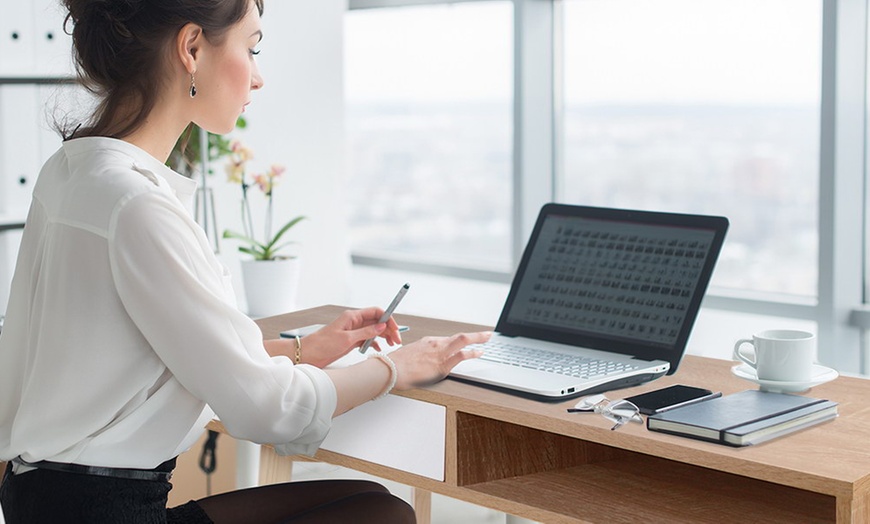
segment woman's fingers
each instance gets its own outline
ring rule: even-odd
[[[461,361],[480,356],[481,352],[477,350],[464,350],[468,345],[486,342],[491,337],[491,332],[478,332],[476,333],[459,333],[449,337],[426,337],[397,351],[392,354],[399,369],[399,381],[397,389],[405,389],[435,382],[442,379]]]
[[[449,343],[448,347],[454,351],[459,351],[470,345],[484,343],[490,339],[492,335],[492,332],[487,331],[485,332],[463,333],[458,333],[449,338]]]

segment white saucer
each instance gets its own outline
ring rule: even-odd
[[[833,380],[839,376],[836,370],[817,364],[813,364],[813,375],[811,380],[798,382],[784,381],[763,380],[757,378],[755,370],[746,364],[740,364],[731,369],[732,373],[738,377],[751,382],[758,384],[762,391],[779,392],[803,392],[814,386]]]

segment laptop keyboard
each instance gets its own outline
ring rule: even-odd
[[[485,352],[479,359],[525,368],[549,372],[583,379],[592,378],[639,368],[639,365],[565,354],[505,343],[492,341],[487,343],[470,346],[470,348],[480,349]]]

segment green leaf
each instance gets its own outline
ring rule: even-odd
[[[277,254],[279,252],[286,247],[293,244],[297,244],[299,242],[293,241],[288,241],[273,247],[271,244],[269,247],[270,252]]]
[[[269,257],[269,252],[261,251],[256,249],[250,248],[243,246],[239,246],[238,250],[243,253],[248,254],[253,256],[255,260],[269,260],[268,255]]]
[[[248,244],[253,248],[261,250],[267,250],[268,246],[263,244],[252,238],[243,234],[228,230],[225,230],[222,236],[229,239],[235,239]]]
[[[265,246],[270,248],[277,243],[280,238],[290,229],[301,221],[305,219],[305,216],[297,216],[284,225]]]
[[[259,243],[256,240],[243,234],[239,233],[229,230],[225,230],[223,233],[223,238],[230,238],[240,240],[247,243],[255,245]]]

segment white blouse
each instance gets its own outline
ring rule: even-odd
[[[328,432],[336,403],[335,386],[321,369],[266,354],[258,325],[238,310],[227,271],[214,256],[203,231],[188,212],[197,183],[178,174],[136,146],[111,138],[83,138],[68,141],[44,166],[36,184],[16,266],[4,328],[0,337],[0,461],[20,456],[28,461],[46,460],[112,467],[151,468],[189,448],[203,432],[215,412],[233,437],[277,445],[278,452],[313,454]]]

